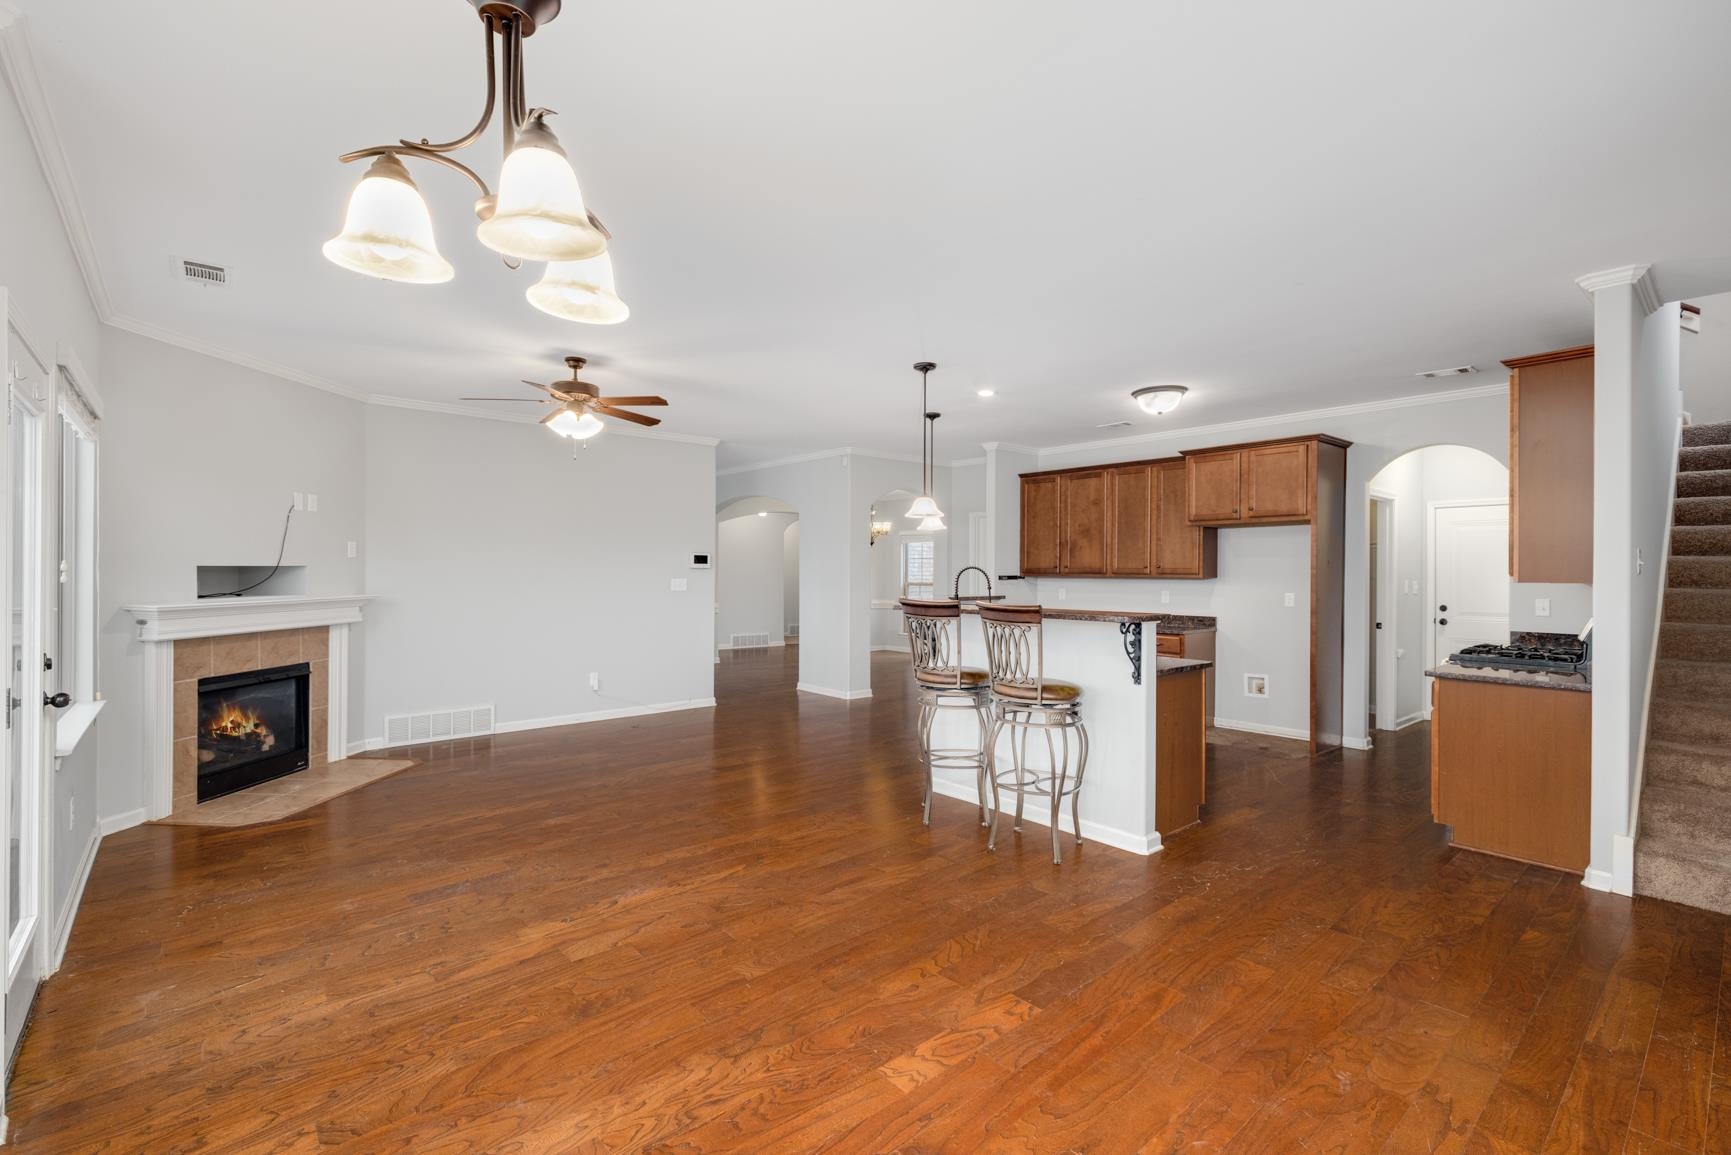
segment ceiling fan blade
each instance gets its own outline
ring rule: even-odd
[[[523,379],[522,383],[541,390],[556,397],[560,395],[558,390],[544,384]]]
[[[547,400],[536,398],[508,397],[461,397],[457,400],[466,401],[498,401],[521,402],[540,404],[549,404],[553,402]]]
[[[620,396],[616,397],[601,397],[597,398],[598,403],[605,405],[622,406],[665,406],[669,404],[665,399],[657,396]]]
[[[565,411],[563,407],[559,407],[552,410],[545,415],[538,423],[544,425],[550,424],[560,413]]]
[[[621,419],[645,426],[654,426],[660,424],[659,419],[637,414],[603,405],[597,405],[594,410],[601,414]]]

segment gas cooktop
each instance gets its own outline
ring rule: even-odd
[[[1452,655],[1449,660],[1458,665],[1471,668],[1489,668],[1533,672],[1572,674],[1580,672],[1587,659],[1584,646],[1564,647],[1481,644],[1468,647]]]

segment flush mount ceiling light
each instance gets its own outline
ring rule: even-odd
[[[1147,387],[1135,390],[1131,395],[1144,412],[1154,415],[1163,415],[1176,409],[1188,391],[1186,386],[1166,385]]]
[[[991,398],[995,396],[995,390],[988,387],[976,390],[976,396],[983,398]]]
[[[478,123],[465,135],[443,144],[406,139],[340,155],[341,164],[372,157],[373,162],[351,196],[341,233],[323,245],[324,255],[339,266],[371,276],[408,283],[429,284],[452,280],[454,269],[437,251],[429,208],[403,162],[404,157],[430,161],[466,176],[481,192],[475,203],[478,239],[515,267],[528,260],[549,262],[545,277],[527,293],[536,308],[567,319],[606,324],[624,320],[629,311],[617,296],[607,252],[610,234],[585,205],[573,167],[546,120],[551,110],[528,107],[524,91],[523,42],[559,14],[562,0],[470,0],[483,22],[487,76],[487,100]],[[502,104],[504,157],[496,195],[479,174],[449,155],[477,142]]]
[[[927,375],[937,365],[928,361],[921,361],[912,366],[922,377],[922,495],[911,504],[905,517],[922,520],[919,529],[925,531],[944,528],[941,510],[931,495],[931,475],[930,456],[935,456],[935,422],[941,414],[929,410]]]

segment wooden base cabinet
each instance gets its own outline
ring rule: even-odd
[[[1201,669],[1160,676],[1156,697],[1155,827],[1163,838],[1199,822],[1199,806],[1206,801],[1206,702],[1208,695]]]
[[[1452,827],[1451,841],[1460,846],[1581,874],[1589,862],[1591,779],[1591,693],[1439,678],[1432,682],[1432,807],[1434,820]]]

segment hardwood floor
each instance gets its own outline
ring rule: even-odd
[[[1731,1023],[1725,917],[1591,892],[1564,874],[1452,849],[1427,816],[1426,734],[1416,727],[1376,750],[1310,759],[1298,743],[1224,735],[1214,746],[1205,821],[1149,860],[1090,844],[1055,868],[1039,826],[987,853],[973,807],[938,797],[930,831],[921,828],[904,658],[873,656],[878,697],[850,704],[793,692],[794,649],[728,654],[718,677],[719,708],[415,749],[420,766],[279,824],[232,830],[142,827],[105,839],[62,971],[45,986],[11,1086],[12,1139],[25,1151],[80,1152],[1280,1152],[1731,1152]]]

